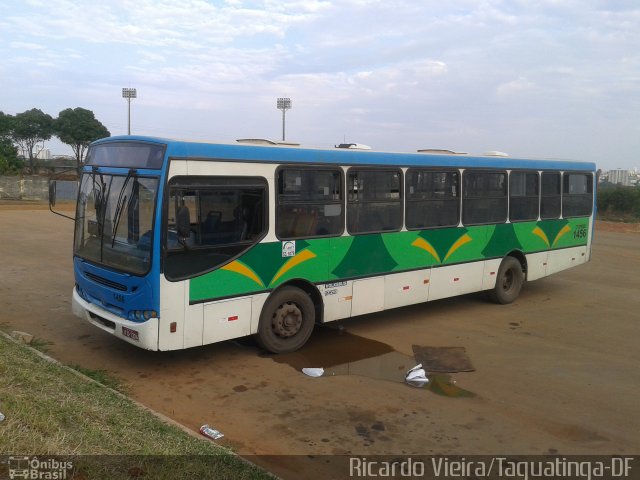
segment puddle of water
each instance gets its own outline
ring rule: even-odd
[[[416,363],[421,363],[429,366],[429,372],[434,373],[448,373],[467,372],[476,371],[467,355],[464,347],[429,347],[414,345],[412,347]]]
[[[406,384],[405,379],[407,370],[416,364],[414,358],[396,351],[392,351],[383,355],[325,368],[324,376],[347,375],[357,375],[374,379]],[[457,386],[449,374],[427,374],[429,382],[419,387],[414,385],[414,388],[422,388],[439,395],[450,397],[472,397],[476,395]]]
[[[306,367],[330,367],[349,363],[380,356],[395,351],[392,347],[384,343],[358,336],[336,328],[321,326],[316,326],[309,340],[302,349],[291,353],[275,355],[265,354],[278,363],[286,363],[298,371]],[[413,366],[409,365],[407,369]]]
[[[268,356],[278,363],[288,364],[299,372],[306,367],[324,367],[323,377],[342,375],[356,375],[379,380],[390,381],[407,385],[405,381],[406,372],[418,363],[415,357],[397,352],[387,344],[355,335],[339,329],[328,327],[316,327],[310,341],[301,349],[292,353]],[[458,387],[448,374],[439,373],[426,376],[430,380],[422,388],[436,394],[451,397],[471,397],[476,395],[471,392]],[[429,365],[422,366],[429,372]]]

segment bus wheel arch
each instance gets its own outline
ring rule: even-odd
[[[306,292],[310,297],[314,304],[315,310],[315,323],[323,323],[324,305],[321,293],[315,285],[308,281],[303,279],[292,279],[281,286],[277,288],[281,288],[287,286],[294,286]]]
[[[507,304],[511,303],[517,298],[526,279],[526,259],[522,253],[518,251],[513,251],[506,255],[503,259],[498,270],[495,288],[489,291],[489,296],[492,301],[501,304]]]
[[[291,281],[279,287],[270,294],[262,308],[256,336],[257,342],[265,349],[273,353],[288,353],[299,349],[306,343],[312,333],[317,316],[318,307],[314,291],[315,287],[303,281]],[[317,298],[319,294],[316,289]]]
[[[524,278],[525,283],[526,281],[528,269],[527,260],[525,255],[522,251],[518,250],[513,250],[506,255],[509,256],[516,258],[520,263],[522,268]]]

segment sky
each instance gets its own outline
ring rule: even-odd
[[[282,138],[282,114],[276,107],[276,97],[291,97],[292,107],[286,114],[286,139],[310,146],[331,147],[344,141],[368,144],[376,150],[410,152],[423,148],[439,148],[478,154],[498,150],[516,157],[561,158],[596,162],[601,169],[640,167],[640,3],[635,0],[485,0],[339,0],[98,0],[0,0],[0,111],[13,115],[36,107],[55,117],[63,108],[89,108],[113,135],[127,134],[127,102],[121,96],[123,86],[137,89],[138,96],[131,104],[131,134],[206,141],[233,141],[238,138]],[[55,154],[71,153],[70,149],[54,139],[44,145]]]

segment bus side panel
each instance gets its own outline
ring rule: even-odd
[[[194,305],[188,305],[185,318],[184,329],[184,348],[186,348],[203,345],[204,313],[203,304],[196,304]]]
[[[482,290],[489,290],[495,288],[496,280],[498,271],[501,263],[503,259],[500,258],[488,260],[484,262],[484,269],[482,283]]]
[[[531,281],[547,276],[547,269],[549,252],[545,251],[526,255],[527,265],[527,281]]]
[[[218,301],[204,304],[204,317],[203,344],[207,344],[240,337],[249,335],[251,329],[252,307],[252,296]]]
[[[380,276],[367,279],[357,280],[353,281],[353,298],[352,302],[351,315],[354,316],[377,312],[384,310],[385,288],[385,280],[384,276]]]
[[[186,282],[170,282],[161,275],[160,282],[160,313],[158,350],[174,350],[184,348],[185,324],[185,305],[188,305],[188,292],[186,286]],[[176,322],[176,331],[172,333],[170,330],[170,323]]]
[[[260,317],[264,304],[269,296],[269,293],[264,293],[260,294],[252,295],[252,312],[250,326],[250,334],[256,334],[258,331]]]
[[[352,309],[353,285],[353,281],[338,281],[340,282],[327,283],[323,285],[317,285],[322,296],[324,305],[322,322],[328,322],[350,317]]]
[[[432,268],[430,282],[429,301],[444,298],[475,292],[482,289],[482,283],[484,268],[484,261]]]
[[[594,231],[594,222],[595,224],[594,215],[589,218],[588,230],[587,247],[585,258],[585,262],[589,262],[591,259],[592,246]],[[595,193],[594,195],[594,203],[595,201]],[[595,203],[594,205],[594,213],[595,211]]]
[[[384,305],[385,309],[399,307],[428,301],[430,280],[430,269],[407,272],[389,275],[385,276],[385,292]]]
[[[552,251],[549,253],[548,274],[552,274],[575,266],[580,264],[585,263],[587,247],[585,246],[579,246],[581,247],[566,248]]]

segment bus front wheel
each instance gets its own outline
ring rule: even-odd
[[[522,266],[519,260],[511,256],[507,256],[503,260],[500,265],[497,276],[495,288],[489,292],[489,296],[495,303],[506,304],[512,303],[517,298],[524,283],[524,274]]]
[[[305,344],[311,335],[315,321],[315,309],[313,301],[307,293],[301,289],[291,286],[286,286],[276,291],[268,298],[263,307],[260,318],[257,335],[257,341],[265,349],[273,353],[285,353],[297,350]]]

